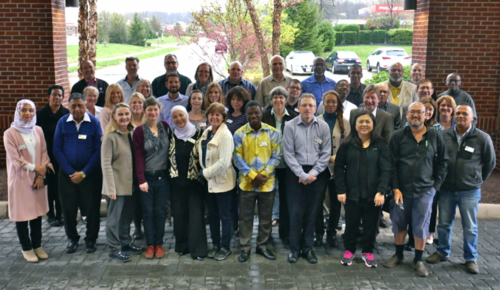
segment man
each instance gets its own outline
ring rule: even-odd
[[[476,111],[475,104],[471,96],[466,92],[460,89],[462,85],[461,76],[456,73],[452,73],[447,76],[446,80],[446,84],[448,88],[448,90],[438,95],[440,97],[446,95],[453,97],[457,105],[468,104],[473,110],[474,116],[473,125],[476,126],[478,116]]]
[[[256,88],[254,84],[247,80],[243,79],[244,71],[242,70],[242,66],[239,61],[235,61],[230,64],[228,71],[229,77],[225,79],[218,82],[222,89],[224,97],[226,96],[229,90],[237,86],[242,86],[251,96],[251,100],[255,99],[256,92]]]
[[[416,92],[420,101],[423,97],[429,98],[433,98],[435,94],[435,93],[432,82],[428,79],[422,79],[417,83]],[[407,105],[403,107],[403,114],[402,123],[401,121],[402,126],[407,123],[406,114],[409,105]]]
[[[343,79],[338,82],[337,83],[335,90],[338,93],[342,100],[344,109],[343,116],[344,118],[349,120],[350,118],[351,111],[358,108],[358,107],[346,99],[349,94],[350,90],[350,86],[348,81],[344,79]],[[324,107],[323,102],[321,102],[318,108],[317,113],[318,116],[323,114],[324,112]]]
[[[288,84],[286,88],[287,91],[289,95],[285,107],[287,110],[292,111],[298,113],[298,100],[302,93],[302,86],[301,82],[297,79],[291,79]],[[266,110],[271,110],[272,108],[272,104],[269,104]]]
[[[105,105],[105,94],[108,87],[108,83],[103,80],[95,78],[95,67],[93,62],[89,60],[85,60],[81,66],[81,70],[84,77],[83,79],[74,84],[71,90],[71,94],[76,93],[83,94],[83,90],[88,86],[92,86],[97,88],[99,92],[98,99],[96,105],[102,107]]]
[[[394,123],[394,130],[396,130],[400,128],[401,119],[400,108],[392,103],[388,102],[387,101],[389,94],[389,89],[386,83],[381,83],[377,85],[379,89],[379,102],[377,108],[389,113],[393,117]],[[364,104],[362,104],[358,107],[363,108]]]
[[[234,153],[234,158],[236,166],[239,170],[240,204],[240,220],[239,224],[240,234],[240,248],[241,252],[238,258],[239,262],[247,262],[250,254],[255,208],[257,202],[259,220],[256,253],[271,261],[276,259],[275,254],[266,247],[271,232],[272,222],[272,215],[275,193],[275,168],[280,164],[280,136],[276,129],[262,122],[263,113],[260,104],[256,101],[250,101],[246,106],[246,115],[248,123],[236,131],[234,135],[235,148]]]
[[[355,128],[354,120],[358,113],[363,110],[367,110],[371,112],[374,116],[376,120],[376,124],[374,130],[377,134],[383,138],[387,143],[389,143],[391,136],[394,131],[394,119],[392,115],[382,110],[378,107],[379,101],[379,88],[375,85],[368,85],[363,93],[364,108],[360,108],[356,109],[351,112],[349,120],[352,128]]]
[[[60,118],[69,113],[69,110],[62,106],[62,101],[64,98],[64,90],[62,86],[56,85],[51,85],[47,91],[48,99],[48,104],[44,107],[36,112],[37,120],[36,125],[42,128],[47,146],[47,152],[52,164],[54,168],[54,172],[47,172],[46,177],[47,191],[49,206],[49,211],[47,214],[47,221],[51,226],[58,227],[63,225],[63,219],[61,205],[59,198],[58,180],[57,176],[59,169],[59,164],[55,158],[53,152],[53,142],[57,124]]]
[[[400,114],[402,114],[402,110],[404,106],[419,100],[416,91],[416,86],[410,83],[403,80],[404,69],[402,63],[397,62],[389,66],[388,70],[389,74],[389,80],[385,83],[388,85],[390,93],[389,94],[388,101],[400,107]]]
[[[271,75],[261,80],[259,83],[255,97],[255,100],[261,104],[264,109],[272,102],[269,98],[270,91],[274,88],[278,86],[286,87],[290,80],[291,79],[283,74],[284,68],[284,60],[280,55],[276,55],[271,58],[270,62],[272,73]]]
[[[151,86],[153,91],[153,95],[158,98],[167,94],[169,89],[166,86],[166,80],[167,76],[171,73],[176,73],[179,77],[181,85],[178,90],[180,94],[184,95],[186,91],[188,86],[192,81],[187,77],[178,73],[178,67],[179,65],[177,57],[175,54],[167,54],[164,59],[164,65],[166,73],[162,75],[155,78]]]
[[[331,90],[335,90],[336,82],[333,80],[325,76],[326,66],[326,62],[324,58],[320,57],[316,57],[313,62],[313,74],[309,77],[302,81],[302,91],[305,93],[309,93],[315,96],[317,103],[317,107],[322,102],[322,98],[324,93]]]
[[[366,85],[361,83],[361,80],[363,76],[362,69],[361,65],[355,64],[349,68],[348,76],[351,80],[349,94],[346,99],[357,106],[360,106],[363,102],[363,91],[365,90],[366,86]]]
[[[309,264],[317,264],[317,258],[313,250],[315,221],[318,210],[322,210],[320,206],[325,194],[327,182],[330,174],[327,169],[331,153],[331,133],[327,123],[314,116],[317,102],[312,94],[303,94],[299,99],[299,116],[285,124],[283,136],[284,159],[288,166],[286,174],[286,182],[291,186],[286,190],[290,220],[290,253],[288,257],[288,262],[297,263],[300,251]]]
[[[139,59],[134,56],[125,58],[127,74],[125,78],[118,81],[117,84],[119,84],[123,90],[125,102],[128,104],[130,97],[136,90],[138,84],[141,79],[138,75],[139,65]]]
[[[446,177],[439,195],[439,221],[438,230],[439,244],[436,252],[427,258],[427,262],[432,264],[448,260],[451,249],[452,230],[455,219],[457,205],[460,210],[463,230],[464,250],[464,256],[467,272],[474,274],[479,274],[479,268],[477,264],[478,232],[477,214],[479,201],[481,200],[481,186],[489,177],[496,164],[495,150],[490,136],[486,133],[472,125],[474,117],[472,107],[467,104],[457,106],[455,113],[456,125],[441,132],[446,144],[450,158]]]
[[[419,81],[425,78],[425,71],[422,65],[418,63],[415,63],[411,68],[411,83],[415,85],[417,85]]]
[[[384,266],[390,268],[402,263],[404,258],[404,243],[410,221],[411,221],[415,242],[415,257],[412,263],[418,276],[427,277],[429,272],[422,261],[422,256],[428,235],[432,204],[434,196],[444,180],[449,160],[444,139],[434,128],[428,128],[424,125],[426,112],[426,106],[421,103],[412,103],[406,115],[410,125],[395,132],[391,138],[389,146],[392,157],[393,169],[391,184],[394,192],[394,204],[391,210],[392,230],[395,236],[396,254],[384,262]]]
[[[100,206],[102,186],[102,175],[100,164],[101,141],[102,133],[99,120],[86,112],[85,97],[78,93],[72,93],[68,101],[70,114],[66,115],[59,120],[55,131],[53,153],[60,166],[58,175],[59,181],[59,195],[63,212],[65,229],[69,242],[65,253],[73,253],[77,251],[80,237],[77,230],[76,223],[77,212],[79,208],[86,213],[87,219],[85,240],[87,253],[92,253],[96,251],[96,242],[99,231]]]
[[[165,85],[168,90],[167,94],[158,98],[158,100],[162,105],[162,110],[160,114],[159,119],[167,122],[171,128],[175,128],[175,123],[174,123],[170,113],[171,109],[175,106],[180,105],[187,107],[189,98],[178,91],[181,86],[181,82],[178,73],[169,73],[164,81],[166,81]]]

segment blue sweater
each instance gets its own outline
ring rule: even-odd
[[[67,114],[58,121],[54,138],[54,142],[53,153],[59,164],[66,174],[71,175],[82,170],[86,174],[92,173],[100,164],[101,139],[102,133],[100,123],[97,118],[89,114],[91,122],[82,122],[79,131],[77,131],[75,122],[66,122],[70,114]]]

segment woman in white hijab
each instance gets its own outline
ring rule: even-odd
[[[6,151],[6,157],[8,180],[8,193],[9,217],[11,221],[16,222],[16,229],[22,249],[23,257],[29,262],[35,263],[42,259],[47,259],[48,256],[41,247],[42,229],[42,216],[49,211],[46,188],[44,184],[44,178],[48,167],[53,171],[47,152],[45,139],[41,127],[36,126],[35,104],[31,100],[23,99],[17,103],[14,120],[10,128],[4,132],[4,144]]]
[[[207,254],[207,239],[204,220],[204,193],[201,181],[198,150],[198,140],[201,136],[202,132],[189,122],[189,116],[185,107],[181,106],[176,106],[171,109],[171,114],[175,127],[170,142],[169,155],[170,167],[169,172],[171,179],[170,183],[171,187],[172,209],[174,220],[175,251],[182,255],[189,253],[194,260],[202,260]]]

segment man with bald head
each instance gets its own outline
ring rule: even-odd
[[[400,112],[402,115],[402,110],[404,106],[414,102],[418,102],[418,97],[416,93],[416,86],[409,82],[403,80],[404,69],[402,63],[397,62],[388,66],[389,79],[386,83],[389,88],[389,94],[388,101],[400,107]]]
[[[446,80],[446,84],[449,89],[438,95],[438,97],[445,96],[443,95],[448,95],[454,98],[456,105],[464,104],[468,104],[472,108],[474,115],[473,125],[475,126],[477,123],[478,116],[476,111],[475,104],[470,94],[460,89],[462,85],[462,81],[460,75],[456,73],[452,73],[447,76]]]
[[[256,92],[255,99],[257,101],[265,108],[271,103],[269,96],[272,89],[279,86],[286,87],[291,79],[291,78],[285,76],[284,73],[285,68],[284,65],[284,59],[280,55],[276,55],[271,58],[270,62],[272,74],[265,78],[260,81]]]
[[[326,62],[324,58],[320,57],[316,57],[313,62],[313,74],[309,77],[302,81],[302,89],[303,93],[309,93],[314,95],[316,99],[317,105],[318,107],[322,100],[323,94],[331,90],[335,90],[335,81],[325,76],[326,68]]]
[[[108,87],[108,83],[103,80],[95,78],[95,66],[93,62],[89,60],[86,60],[82,62],[80,69],[84,77],[84,78],[74,84],[71,90],[71,94],[75,93],[79,93],[83,94],[83,90],[88,86],[92,86],[97,88],[99,92],[98,99],[96,105],[102,107],[104,106],[105,102],[105,94]]]
[[[222,89],[224,97],[226,96],[230,89],[235,88],[233,87],[239,86],[243,87],[250,95],[252,100],[255,99],[256,91],[257,90],[254,84],[247,80],[243,79],[244,72],[242,64],[238,61],[235,61],[230,64],[228,71],[229,76],[225,79],[218,82]]]
[[[411,80],[412,84],[417,85],[420,80],[425,78],[425,71],[422,65],[418,63],[415,63],[411,68]]]

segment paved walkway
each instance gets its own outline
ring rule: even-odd
[[[167,255],[164,259],[147,260],[142,256],[133,256],[133,260],[125,264],[109,260],[107,256],[107,247],[104,235],[105,219],[102,220],[97,253],[86,255],[82,245],[76,254],[65,254],[66,239],[63,228],[49,228],[47,223],[43,222],[43,246],[51,258],[36,264],[28,264],[22,257],[14,225],[4,218],[0,223],[0,289],[399,289],[500,289],[500,263],[499,259],[500,245],[500,229],[498,221],[481,221],[479,225],[480,230],[479,249],[480,256],[478,261],[481,271],[479,275],[466,274],[461,255],[462,239],[455,234],[461,233],[461,226],[457,225],[453,239],[453,255],[450,261],[428,266],[430,276],[426,278],[417,277],[409,265],[409,261],[413,254],[408,254],[405,264],[392,269],[386,269],[380,265],[375,269],[368,268],[358,259],[349,268],[339,264],[341,250],[326,246],[315,249],[320,263],[316,265],[310,265],[302,259],[296,264],[292,265],[286,262],[288,248],[275,238],[274,249],[278,254],[278,261],[268,261],[253,252],[248,263],[238,263],[235,245],[238,240],[232,242],[233,253],[227,260],[220,262],[208,259],[202,262],[194,261],[188,256],[179,257],[173,250],[174,241],[172,227],[168,226],[165,236]],[[391,233],[389,229],[384,229],[378,239],[375,255],[380,264],[394,253]],[[428,245],[424,257],[434,252],[434,247]],[[82,234],[84,229],[81,223],[79,229]],[[274,228],[274,237],[278,230]]]

